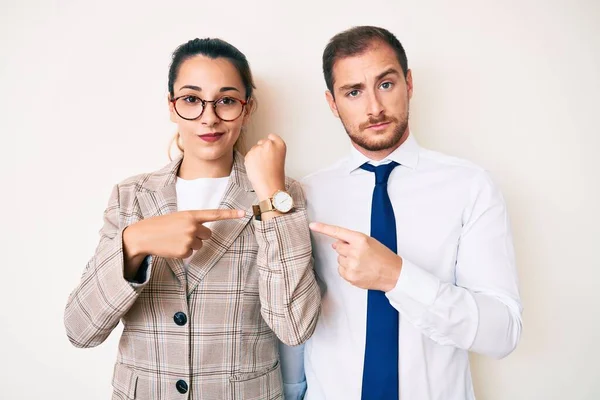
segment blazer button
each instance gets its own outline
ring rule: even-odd
[[[186,324],[187,322],[187,317],[185,313],[181,312],[176,312],[178,313],[175,313],[173,318],[175,323],[180,326],[182,326]]]
[[[178,391],[178,392],[183,394],[187,393],[188,389],[188,387],[187,383],[183,380],[178,380],[176,383],[176,388]]]

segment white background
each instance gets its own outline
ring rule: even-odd
[[[600,399],[600,322],[599,193],[600,147],[598,123],[600,87],[600,3],[593,0],[566,1],[398,1],[360,0],[280,2],[248,1],[176,1],[152,4],[146,1],[13,1],[0,1],[0,177],[2,186],[0,200],[0,399],[108,399],[120,328],[100,347],[85,351],[70,346],[63,328],[63,308],[97,242],[104,209],[113,184],[133,174],[155,170],[167,162],[167,145],[176,128],[169,122],[166,102],[168,63],[175,47],[191,38],[213,36],[230,41],[247,55],[257,80],[259,105],[252,127],[252,140],[271,132],[281,134],[289,146],[287,173],[297,178],[333,162],[349,150],[346,134],[325,103],[321,61],[322,50],[331,35],[354,25],[369,24],[383,26],[394,32],[405,46],[414,77],[415,91],[411,107],[411,127],[422,146],[472,160],[490,170],[506,197],[513,224],[524,310],[524,332],[518,349],[502,362],[473,356],[474,376],[478,399]]]

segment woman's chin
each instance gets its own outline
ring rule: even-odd
[[[213,161],[218,160],[224,157],[224,156],[233,152],[233,146],[226,143],[220,144],[214,143],[208,146],[199,146],[192,151],[193,155],[199,159],[206,161]]]

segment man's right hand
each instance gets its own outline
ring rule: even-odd
[[[124,274],[125,278],[131,280],[135,276],[142,261],[148,255],[152,255],[167,258],[177,258],[184,259],[192,255],[193,251],[201,249],[203,240],[208,240],[211,236],[210,228],[204,227],[204,223],[228,219],[239,219],[247,214],[242,210],[217,209],[215,210],[200,210],[182,211],[142,220],[127,227],[123,232],[123,245],[125,256],[125,267]]]

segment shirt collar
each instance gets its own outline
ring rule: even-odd
[[[416,140],[410,132],[409,135],[405,141],[394,151],[382,160],[378,161],[371,160],[359,151],[353,146],[351,146],[351,153],[347,159],[345,171],[351,173],[360,168],[361,165],[368,162],[374,165],[379,165],[388,163],[394,161],[401,165],[412,169],[416,169],[418,162],[420,148]]]

